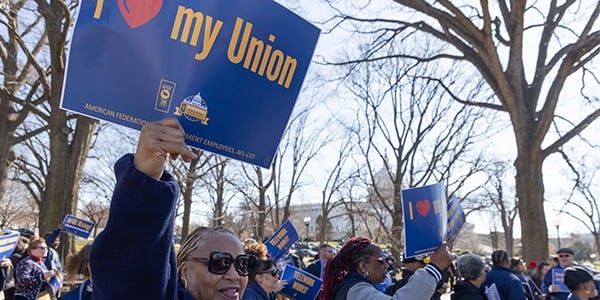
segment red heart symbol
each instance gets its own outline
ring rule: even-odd
[[[430,204],[429,200],[419,200],[421,201],[417,201],[416,208],[420,215],[421,215],[424,217],[426,217],[430,209]]]
[[[162,6],[162,0],[118,0],[118,5],[121,13],[124,18],[128,24],[131,28],[135,28],[140,26],[146,23],[156,16],[159,12]]]

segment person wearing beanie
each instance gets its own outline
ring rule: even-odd
[[[593,281],[591,274],[584,268],[577,266],[565,268],[564,284],[568,287],[571,292],[568,296],[567,300],[587,300],[596,297],[598,293]]]
[[[559,265],[554,267],[548,271],[544,277],[541,288],[543,293],[547,295],[547,300],[566,300],[569,294],[568,291],[561,290],[559,286],[553,283],[553,273],[557,271],[563,271],[567,268],[573,266],[574,258],[574,253],[572,249],[568,248],[561,248],[556,252],[559,260]]]

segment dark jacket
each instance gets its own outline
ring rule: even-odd
[[[559,265],[549,270],[546,274],[543,279],[541,288],[542,292],[549,296],[546,298],[549,300],[566,300],[569,294],[564,292],[552,293],[549,292],[549,286],[552,285],[552,270],[555,269],[564,269],[563,267]]]
[[[276,298],[275,294],[274,293],[268,294],[264,290],[257,282],[249,282],[243,293],[242,300],[275,300]]]
[[[451,296],[451,300],[488,300],[482,290],[474,285],[470,281],[462,281],[458,281],[454,287],[454,292]]]
[[[309,265],[306,269],[306,271],[318,278],[322,278],[321,274],[322,270],[324,273],[324,269],[322,266],[322,261],[319,259],[317,259]]]
[[[513,271],[507,268],[500,266],[494,266],[491,271],[486,274],[486,278],[485,282],[483,286],[487,288],[488,287],[495,283],[497,289],[501,299],[504,300],[522,300],[526,299],[525,292],[521,281]]]
[[[395,292],[402,287],[407,284],[410,278],[414,273],[414,272],[408,269],[402,269],[402,278],[394,284],[389,287],[385,290],[385,294],[390,295],[394,295]]]
[[[175,178],[165,171],[159,181],[144,174],[134,167],[132,153],[121,158],[115,165],[116,183],[110,209],[110,216],[103,232],[96,238],[91,249],[90,262],[94,284],[93,293],[93,300],[136,299],[174,300],[191,299],[190,295],[178,284],[177,264],[173,240],[173,232],[176,202],[179,195],[179,189]]]

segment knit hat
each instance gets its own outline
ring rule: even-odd
[[[589,271],[581,267],[577,266],[573,266],[566,269],[565,268],[564,282],[567,287],[571,290],[575,289],[582,283],[594,280]]]

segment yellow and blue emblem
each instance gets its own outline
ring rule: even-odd
[[[195,122],[200,121],[204,125],[208,125],[208,108],[206,102],[200,95],[200,92],[198,94],[184,98],[181,103],[180,106],[176,107],[175,115],[179,116],[183,116],[190,121]]]

